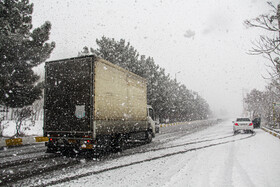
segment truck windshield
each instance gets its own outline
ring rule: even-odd
[[[45,112],[47,113],[46,118],[47,116],[45,128],[58,131],[83,131],[88,130],[89,125],[90,103],[90,71],[91,69],[90,64],[86,59],[76,60],[61,61],[50,63],[46,65],[46,92]]]

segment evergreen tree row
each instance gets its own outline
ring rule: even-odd
[[[15,108],[30,105],[41,96],[42,85],[36,83],[40,77],[33,72],[32,68],[44,62],[50,55],[55,46],[55,42],[48,43],[51,27],[51,23],[47,21],[40,27],[32,30],[32,20],[33,4],[30,4],[28,0],[7,0],[3,1],[0,1],[0,76],[0,105]]]
[[[152,106],[159,117],[161,122],[165,122],[168,118],[170,122],[176,121],[185,121],[206,119],[210,113],[209,106],[205,100],[195,92],[187,89],[185,85],[181,84],[170,78],[169,74],[166,73],[164,68],[158,67],[160,66],[155,63],[153,58],[144,56],[139,54],[136,49],[123,39],[119,41],[109,38],[103,36],[101,39],[97,39],[96,42],[99,48],[95,49],[86,47],[78,54],[81,56],[93,54],[109,61],[134,73],[146,79],[147,81],[147,92],[148,104]]]

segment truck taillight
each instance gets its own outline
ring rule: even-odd
[[[238,123],[235,123],[235,126],[238,126]]]
[[[249,126],[252,126],[253,124],[254,123],[250,123]]]

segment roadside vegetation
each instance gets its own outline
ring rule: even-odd
[[[264,62],[269,62],[267,71],[270,77],[265,77],[270,83],[266,87],[264,91],[260,91],[255,89],[251,90],[246,96],[244,100],[245,104],[245,108],[250,114],[252,118],[258,117],[262,117],[267,123],[272,124],[274,120],[280,121],[280,110],[278,105],[280,104],[280,40],[280,4],[277,6],[270,2],[268,2],[268,6],[270,6],[271,10],[269,13],[261,15],[253,19],[244,21],[245,25],[251,28],[257,29],[261,29],[266,31],[266,35],[262,35],[253,43],[253,47],[249,52],[249,54],[254,55],[261,55],[267,60]]]

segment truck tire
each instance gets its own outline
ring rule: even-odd
[[[126,141],[125,142],[125,137],[124,137],[121,135],[120,135],[116,138],[114,138],[111,145],[113,153],[114,152],[122,152],[124,149]]]
[[[146,134],[146,138],[145,142],[147,143],[151,143],[152,141],[153,136],[152,131],[147,131]]]

